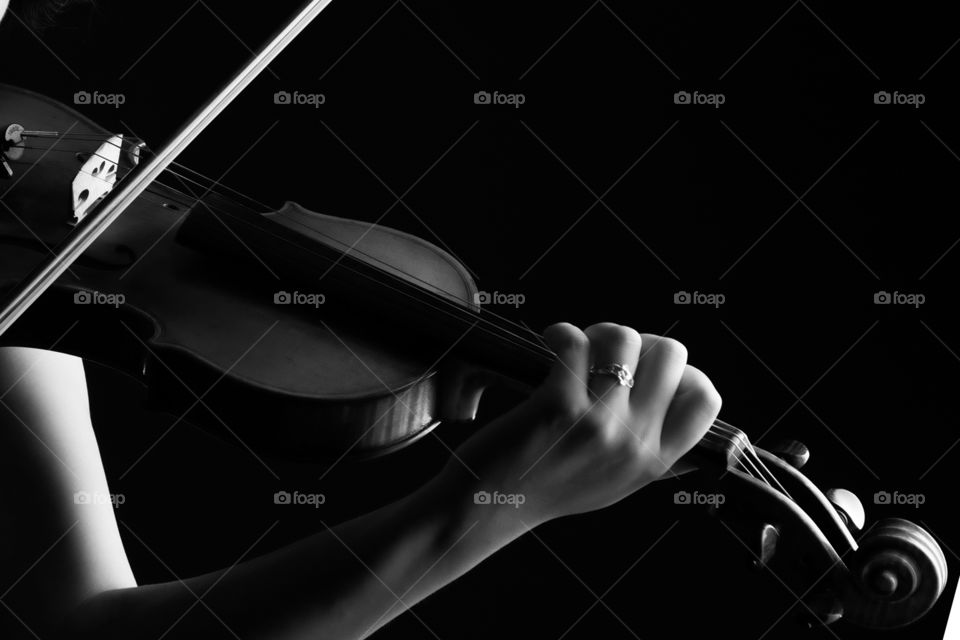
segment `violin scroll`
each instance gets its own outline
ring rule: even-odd
[[[840,488],[822,492],[798,470],[809,458],[809,451],[797,442],[786,442],[768,451],[751,445],[743,432],[718,420],[704,441],[716,455],[709,459],[715,464],[727,461],[728,466],[717,480],[729,502],[728,512],[736,518],[730,528],[755,555],[754,566],[771,569],[797,593],[803,593],[810,624],[830,624],[840,619],[870,629],[905,627],[923,616],[934,606],[946,585],[947,565],[942,549],[930,533],[914,523],[900,519],[881,520],[866,531],[859,542],[854,536],[864,529],[865,513],[861,501],[851,492]]]
[[[934,604],[945,587],[947,574],[947,565],[943,552],[930,533],[912,522],[895,518],[880,521],[865,535],[850,564],[849,583],[844,594],[844,618],[859,625],[872,628],[895,628],[907,625],[923,616]]]

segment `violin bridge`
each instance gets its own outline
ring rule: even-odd
[[[72,224],[76,225],[86,216],[93,206],[113,190],[117,180],[117,171],[123,146],[123,137],[121,133],[106,140],[83,164],[72,182],[73,212]]]

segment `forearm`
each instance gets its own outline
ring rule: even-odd
[[[473,504],[473,486],[450,478],[451,474],[433,481],[396,503],[235,567],[178,582],[132,588],[102,594],[83,607],[75,617],[76,627],[83,628],[83,636],[102,638],[158,637],[172,627],[166,638],[193,637],[218,631],[231,635],[223,625],[242,638],[355,638],[367,635],[430,594],[449,583],[524,532],[524,525],[516,518],[504,517],[500,507]],[[191,614],[182,616],[194,604]]]

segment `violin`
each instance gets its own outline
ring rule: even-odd
[[[0,208],[0,293],[8,297],[0,318],[0,344],[54,349],[108,365],[147,384],[152,405],[261,451],[306,461],[382,455],[410,445],[444,422],[473,419],[485,388],[495,379],[527,390],[542,381],[555,355],[527,328],[480,308],[480,292],[465,266],[444,250],[420,238],[388,227],[317,213],[291,201],[274,210],[176,163],[175,156],[327,3],[314,1],[167,145],[154,153],[141,141],[107,131],[70,107],[24,89],[0,84],[0,177],[6,179],[5,207]],[[800,471],[810,453],[796,442],[770,451],[752,445],[744,432],[719,418],[682,462],[728,498],[721,511],[730,512],[761,566],[789,578],[789,585],[819,621],[827,625],[841,619],[867,628],[898,628],[920,619],[935,603],[946,586],[947,566],[942,550],[930,533],[908,520],[886,519],[866,528],[864,509],[854,494],[841,490],[823,492]],[[409,337],[404,344],[384,337],[396,332]]]

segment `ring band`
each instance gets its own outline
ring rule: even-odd
[[[634,379],[626,365],[615,363],[599,366],[591,366],[589,370],[589,375],[602,375],[616,378],[618,385],[630,388],[634,387]]]

